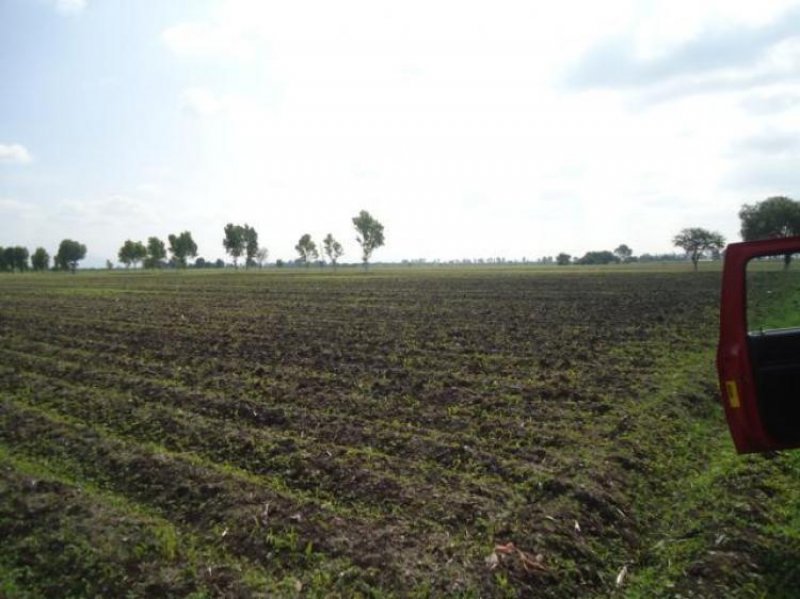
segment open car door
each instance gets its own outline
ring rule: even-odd
[[[717,365],[726,417],[737,451],[741,453],[800,447],[800,254],[800,236],[732,244],[725,249],[720,312],[720,335],[717,358]]]

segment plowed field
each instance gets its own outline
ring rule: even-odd
[[[658,593],[705,596],[791,589],[800,579],[797,569],[797,461],[790,457],[734,457],[718,402],[711,360],[715,342],[718,272],[546,272],[518,269],[362,273],[117,273],[0,277],[0,595],[19,596],[408,596],[573,596]]]

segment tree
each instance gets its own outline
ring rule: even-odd
[[[344,254],[343,249],[340,243],[331,236],[333,235],[329,233],[323,240],[324,253],[328,257],[335,270],[336,268],[338,259]]]
[[[15,270],[19,272],[23,272],[29,268],[29,252],[27,248],[20,246],[16,246],[12,248],[11,256],[12,260],[12,270]]]
[[[142,242],[134,242],[131,240],[126,240],[118,253],[118,260],[128,268],[132,263],[135,269],[137,263],[143,260],[147,257],[148,253],[147,249]]]
[[[607,250],[601,251],[590,251],[585,253],[582,257],[577,260],[577,264],[588,265],[603,265],[617,262],[618,258],[611,252]]]
[[[384,228],[382,224],[375,219],[365,210],[361,210],[358,216],[354,217],[352,221],[359,235],[356,238],[362,249],[362,259],[365,269],[367,268],[371,255],[374,250],[384,245]]]
[[[686,228],[673,238],[673,245],[682,249],[691,258],[695,272],[697,269],[700,258],[708,252],[715,250],[720,250],[725,244],[725,239],[720,233],[697,227],[695,228]]]
[[[0,272],[6,271],[9,267],[5,252],[5,248],[0,245]]]
[[[622,244],[614,250],[614,253],[621,262],[625,263],[630,262],[633,254],[633,252],[631,248],[625,244]]]
[[[299,256],[299,261],[307,267],[312,260],[316,260],[319,257],[316,245],[309,234],[304,234],[299,240],[295,248]]]
[[[148,238],[147,245],[147,255],[144,261],[144,268],[160,268],[162,267],[167,254],[164,242],[157,237],[152,236]]]
[[[31,258],[32,266],[34,271],[46,271],[49,266],[50,257],[47,251],[43,247],[38,247],[35,251]]]
[[[257,264],[259,268],[263,268],[263,266],[267,259],[269,254],[268,249],[263,247],[258,249],[255,259]]]
[[[65,239],[60,243],[59,248],[54,260],[56,267],[62,270],[69,270],[74,274],[78,266],[78,262],[84,259],[87,251],[86,246],[76,241],[68,239]]]
[[[556,261],[557,265],[563,266],[565,265],[569,265],[571,261],[571,255],[561,252],[556,257]]]
[[[170,234],[168,238],[170,246],[170,250],[177,266],[185,268],[187,264],[187,257],[193,258],[197,256],[197,246],[192,237],[190,231],[185,231],[178,235]]]
[[[256,258],[259,251],[258,240],[258,235],[255,229],[249,226],[245,223],[243,230],[243,236],[245,244],[246,267],[252,266],[256,264]]]
[[[238,259],[244,252],[246,247],[245,232],[242,226],[229,223],[224,227],[223,245],[226,251],[233,259],[235,268],[238,268]]]
[[[774,196],[752,205],[744,204],[739,212],[741,223],[741,235],[744,241],[784,237],[800,235],[800,203],[785,196]],[[784,258],[784,267],[788,269],[791,259],[791,254],[786,254]]]

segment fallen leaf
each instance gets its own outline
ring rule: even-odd
[[[489,568],[491,570],[495,569],[499,563],[499,558],[497,554],[493,551],[490,555],[485,558],[485,562]]]

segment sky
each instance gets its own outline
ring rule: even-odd
[[[0,0],[0,245],[44,246],[52,255],[64,237],[87,245],[87,267],[115,260],[122,242],[190,230],[204,259],[224,258],[223,227],[229,222],[252,225],[273,259],[293,260],[296,241],[307,232],[319,243],[328,232],[344,244],[344,261],[361,259],[351,219],[363,208],[385,225],[386,245],[375,252],[373,260],[492,258],[533,259],[562,252],[576,255],[626,244],[637,254],[675,251],[670,239],[684,227],[705,227],[739,241],[739,207],[777,195],[800,196],[800,3],[767,0],[675,1],[426,1],[93,0]]]

